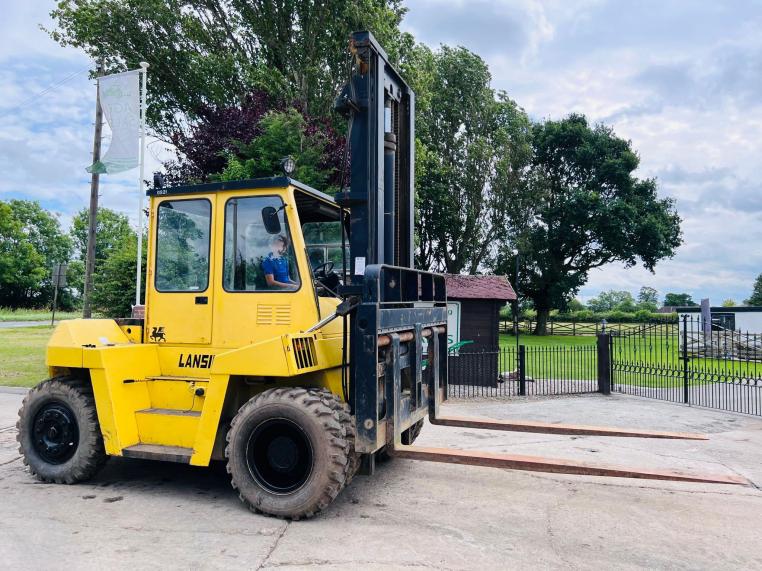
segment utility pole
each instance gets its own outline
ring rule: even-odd
[[[84,290],[83,318],[91,318],[91,299],[93,288],[93,276],[95,261],[97,218],[99,186],[99,175],[94,168],[91,177],[91,184],[88,229]],[[102,131],[102,110],[100,102],[100,88],[99,81],[97,81],[96,98],[96,106],[92,164],[96,164],[100,160]],[[97,77],[101,77],[103,70],[103,61],[101,60],[97,67]]]

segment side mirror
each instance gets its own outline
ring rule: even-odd
[[[269,206],[262,209],[262,215],[263,223],[267,232],[270,234],[279,234],[281,231],[281,227],[279,219],[277,214],[277,210],[273,207]]]

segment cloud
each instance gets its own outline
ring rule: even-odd
[[[614,264],[593,272],[581,293],[586,298],[608,288],[636,291],[642,285],[652,285],[662,291],[688,291],[698,298],[708,296],[718,301],[730,296],[739,301],[747,297],[754,279],[762,267],[762,184],[757,173],[762,151],[762,51],[762,5],[752,1],[725,3],[692,0],[627,2],[496,2],[489,10],[477,2],[471,14],[465,4],[427,1],[410,3],[409,23],[425,42],[462,44],[482,54],[490,65],[494,86],[505,90],[536,120],[560,118],[574,112],[586,114],[591,121],[610,124],[618,135],[631,140],[642,161],[637,176],[658,178],[661,196],[672,196],[682,217],[685,242],[672,259],[660,262],[654,275],[641,268],[626,269]]]

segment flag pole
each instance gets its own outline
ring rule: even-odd
[[[140,305],[141,292],[142,254],[143,207],[144,199],[144,176],[146,141],[146,109],[147,105],[146,101],[147,91],[147,69],[149,65],[147,62],[140,62],[142,78],[141,101],[141,129],[140,152],[139,185],[138,231],[137,244],[136,279],[136,290],[135,305]]]

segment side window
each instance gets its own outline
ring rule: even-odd
[[[156,289],[161,292],[193,292],[206,290],[208,286],[211,212],[211,203],[205,199],[165,201],[159,204],[157,216],[157,234],[155,284]]]
[[[225,212],[225,237],[223,279],[224,288],[228,291],[236,292],[251,291],[292,291],[298,289],[300,281],[286,215],[283,209],[283,201],[278,197],[257,196],[257,197],[234,198],[227,201]],[[269,229],[264,223],[269,211],[270,219],[277,219],[277,224],[270,223]]]

